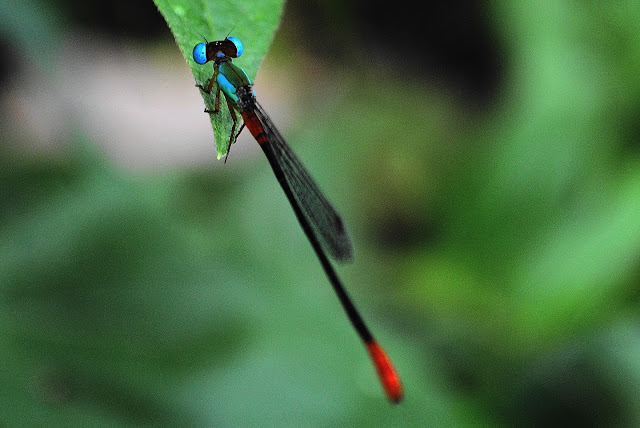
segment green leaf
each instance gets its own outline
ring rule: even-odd
[[[213,74],[212,64],[200,65],[195,63],[192,57],[193,47],[205,38],[210,41],[223,39],[229,34],[241,39],[245,47],[245,53],[234,61],[245,70],[250,78],[254,79],[261,61],[268,48],[278,24],[283,5],[283,0],[263,0],[258,2],[242,0],[225,0],[221,1],[205,0],[153,0],[167,22],[182,53],[193,73],[196,83],[206,85]],[[226,103],[222,99],[220,113],[210,115],[216,143],[218,159],[226,153],[232,124],[231,116],[225,107]],[[215,109],[215,90],[210,94],[201,93],[207,110]]]

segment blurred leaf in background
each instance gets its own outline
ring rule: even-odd
[[[640,5],[630,0],[615,3],[435,1],[419,14],[412,3],[391,8],[380,2],[289,1],[280,19],[281,2],[157,2],[172,33],[152,3],[0,1],[1,90],[0,95],[0,342],[4,356],[0,371],[0,426],[235,426],[298,426],[637,425],[640,420],[640,324],[638,290],[640,242],[640,153],[637,115],[640,110]],[[236,61],[251,74],[260,101],[346,219],[355,241],[356,263],[339,269],[357,304],[396,362],[406,389],[406,401],[390,408],[362,350],[256,144],[248,137],[239,140],[227,165],[217,164],[212,132],[194,81],[211,77],[209,67],[193,67],[190,50],[197,41],[224,37],[230,30],[245,43],[245,54]]]

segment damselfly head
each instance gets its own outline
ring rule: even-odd
[[[195,62],[202,65],[211,60],[216,60],[219,62],[225,58],[236,58],[242,55],[244,50],[242,42],[236,37],[231,36],[219,41],[214,41],[205,43],[203,42],[198,43],[194,48],[193,53],[193,58]]]

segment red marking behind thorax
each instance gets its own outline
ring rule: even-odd
[[[268,139],[261,122],[253,109],[248,111],[243,111],[241,114],[244,121],[245,125],[249,130],[256,140],[260,145],[268,141]]]

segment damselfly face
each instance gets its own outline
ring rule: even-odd
[[[228,37],[223,40],[204,43],[204,42],[199,43],[194,47],[193,56],[195,62],[202,65],[211,60],[218,60],[225,58],[236,58],[242,55],[243,51],[243,44],[237,37]]]

